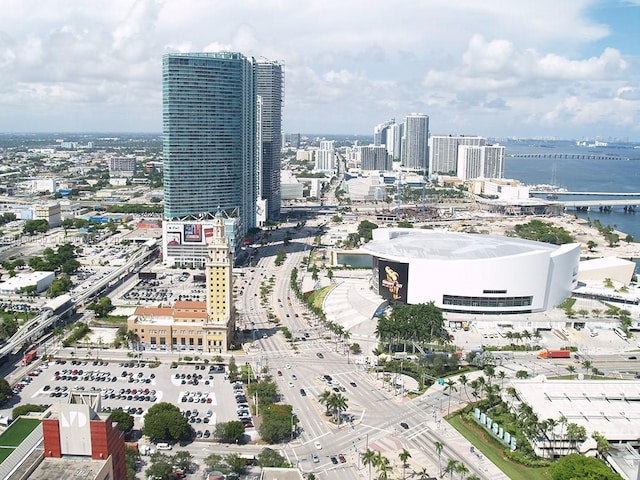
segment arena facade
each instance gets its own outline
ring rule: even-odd
[[[570,296],[577,283],[580,249],[580,243],[555,245],[509,237],[448,232],[440,230],[393,228],[373,229],[373,240],[360,248],[373,257],[372,288],[380,295],[391,302],[414,304],[432,302],[444,311],[477,314],[515,314],[539,312],[549,310]]]

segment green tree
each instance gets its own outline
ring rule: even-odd
[[[41,412],[45,411],[45,407],[41,405],[29,404],[25,404],[15,407],[12,411],[12,418],[15,419],[22,415],[26,415],[31,412]]]
[[[167,402],[162,402],[152,406],[147,412],[144,418],[144,433],[154,441],[158,441],[171,442],[188,440],[192,437],[193,431],[186,418],[182,415],[177,407]]]
[[[403,474],[402,476],[403,480],[406,478],[406,474],[407,460],[412,457],[410,453],[407,449],[403,449],[399,454],[398,456],[401,462],[402,462]]]
[[[449,459],[446,466],[444,470],[445,474],[449,473],[451,479],[453,478],[453,474],[457,471],[459,464],[458,460],[453,459]]]
[[[45,233],[48,229],[48,221],[41,219],[34,220],[26,220],[23,229],[23,233],[30,235],[37,233]]]
[[[273,403],[262,409],[262,421],[258,429],[261,438],[268,443],[277,443],[289,438],[291,433],[292,413],[292,405],[276,404]]]
[[[146,473],[147,478],[151,480],[175,480],[175,471],[172,465],[170,456],[159,453],[151,455],[150,462],[150,466],[147,468]]]
[[[115,308],[112,303],[111,299],[107,296],[105,296],[100,298],[97,302],[92,303],[86,307],[88,309],[94,311],[96,317],[99,318],[106,317],[109,313],[111,311]]]
[[[219,470],[224,468],[225,464],[222,456],[218,454],[211,454],[204,458],[204,462],[207,467],[211,470]]]
[[[376,461],[376,452],[370,449],[368,449],[363,453],[362,454],[362,458],[363,464],[364,466],[368,466],[369,472],[369,480],[371,480],[371,474],[372,466],[374,466]]]
[[[364,238],[365,243],[372,240],[372,230],[378,228],[378,225],[371,222],[367,220],[363,220],[358,226],[358,231],[357,231],[359,238]]]
[[[240,475],[246,474],[247,469],[247,460],[239,456],[241,455],[233,453],[225,456],[225,461],[231,471]]]
[[[256,459],[258,466],[263,467],[267,467],[286,468],[291,466],[284,457],[274,450],[269,448],[264,448],[261,452]]]
[[[7,399],[11,397],[13,394],[11,387],[4,377],[0,377],[0,404],[4,403]]]
[[[193,463],[193,457],[191,453],[187,451],[179,451],[174,454],[171,458],[173,466],[176,466],[185,472],[191,472]]]
[[[133,416],[126,412],[122,410],[112,410],[111,414],[111,418],[113,422],[117,422],[118,428],[121,432],[128,433],[133,429],[134,424],[134,420]]]
[[[438,441],[434,441],[434,446],[436,453],[438,456],[439,473],[439,477],[442,477],[442,467],[441,458],[442,452],[444,448],[444,444]]]
[[[450,413],[450,406],[452,394],[457,391],[457,390],[456,386],[455,388],[456,382],[451,379],[447,379],[446,384],[445,382],[444,392],[448,394],[448,411],[447,415],[451,414]]]
[[[136,463],[140,458],[140,454],[137,448],[125,446],[125,456],[126,472],[126,476],[127,480],[135,480],[137,468]]]
[[[609,466],[601,460],[592,457],[588,457],[577,454],[570,454],[559,459],[551,464],[549,468],[550,475],[552,480],[573,480],[577,479],[584,480],[622,480],[621,476],[611,470]]]
[[[15,318],[5,317],[0,324],[0,339],[7,339],[14,335],[17,331],[19,326],[17,321]]]
[[[244,426],[241,421],[232,421],[228,422],[220,422],[216,424],[215,429],[215,436],[220,442],[227,443],[235,443],[242,439],[245,431]]]

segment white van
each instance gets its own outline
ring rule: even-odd
[[[157,450],[172,450],[172,446],[170,444],[166,443],[158,443],[156,447],[157,447]]]

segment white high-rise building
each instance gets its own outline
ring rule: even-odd
[[[458,150],[457,177],[464,181],[466,180],[480,178],[504,178],[504,157],[505,147],[497,145],[495,146],[483,146],[459,145]]]
[[[483,174],[484,178],[504,178],[504,169],[505,147],[500,145],[492,145],[484,147],[484,167]]]
[[[429,133],[429,117],[424,114],[413,113],[405,118],[404,123],[404,130],[402,139],[401,156],[402,167],[411,170],[426,172],[428,171],[429,155],[428,141]]]
[[[321,141],[319,150],[317,151],[316,160],[315,170],[321,172],[331,172],[335,171],[336,167],[336,157],[334,145],[334,141]]]
[[[486,140],[484,137],[463,135],[432,135],[429,139],[429,176],[436,174],[442,174],[455,176],[457,174],[458,156],[458,146],[462,145],[475,146],[482,146],[486,145]]]

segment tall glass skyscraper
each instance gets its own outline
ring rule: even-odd
[[[417,114],[413,113],[405,118],[404,123],[404,134],[402,138],[401,158],[403,167],[410,170],[422,171],[426,174],[428,170],[428,163],[429,159],[428,150],[429,122],[429,116],[422,114]]]
[[[257,94],[261,98],[259,126],[260,124],[261,161],[259,167],[260,184],[259,189],[261,197],[267,201],[267,220],[277,220],[280,216],[281,198],[281,180],[280,176],[281,166],[282,132],[282,109],[284,98],[283,89],[284,85],[283,68],[281,63],[264,60],[257,60],[255,66],[256,70]]]
[[[256,72],[254,62],[239,53],[217,52],[213,53],[174,53],[163,56],[163,145],[164,167],[164,215],[167,220],[193,220],[213,218],[219,206],[228,216],[239,217],[241,233],[255,226],[255,211],[257,195],[256,154]]]

